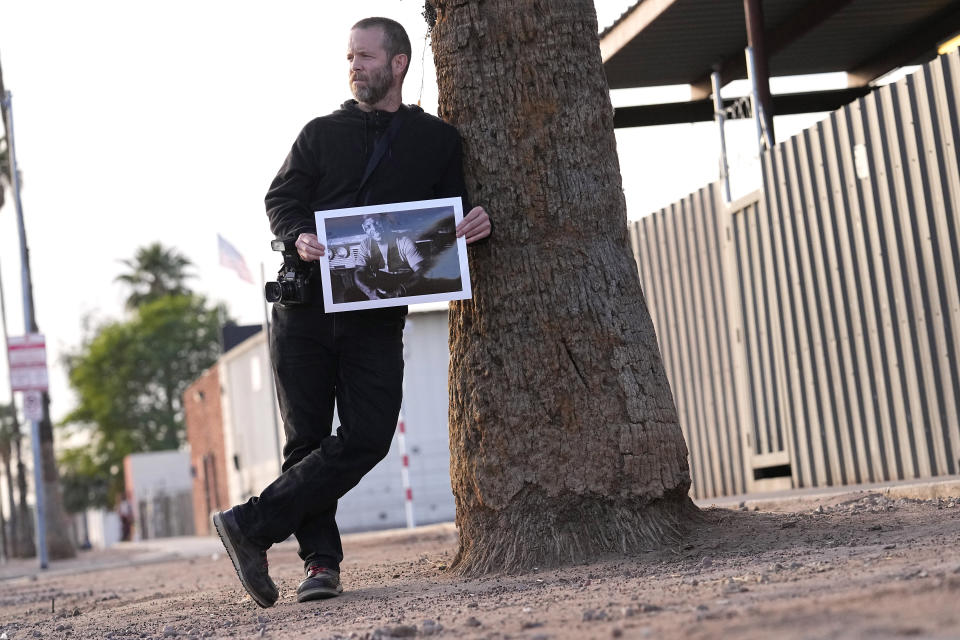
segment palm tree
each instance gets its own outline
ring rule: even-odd
[[[134,258],[120,261],[129,268],[129,272],[117,276],[115,280],[130,286],[131,292],[126,299],[126,307],[131,310],[168,295],[184,295],[190,292],[184,282],[193,275],[186,270],[193,266],[192,262],[174,249],[165,247],[159,241],[137,249]]]
[[[452,568],[465,573],[505,572],[587,560],[609,553],[633,553],[676,539],[680,524],[693,517],[687,450],[630,245],[609,93],[602,65],[593,0],[517,0],[494,2],[475,0],[428,0],[437,18],[431,37],[439,89],[439,115],[458,128],[464,139],[464,169],[472,197],[496,214],[496,234],[489,243],[471,248],[470,270],[477,283],[472,299],[450,303],[450,468],[461,547]]]
[[[5,190],[9,180],[9,174],[8,155],[5,136],[0,141],[4,143],[3,147],[0,150],[0,207],[1,209],[5,202]]]
[[[12,402],[9,407],[0,404],[0,463],[3,467],[4,477],[7,483],[7,493],[9,498],[10,514],[10,531],[14,534],[10,537],[14,539],[17,527],[16,520],[16,511],[14,499],[14,488],[11,461],[13,435],[13,429],[6,415],[13,407]],[[5,559],[15,554],[15,544],[12,540],[8,542],[6,534],[6,522],[4,521],[2,504],[0,507],[0,545],[2,545],[2,554]]]
[[[6,481],[9,512],[9,528],[10,535],[7,545],[9,557],[32,557],[35,553],[32,537],[33,534],[26,503],[26,483],[24,466],[22,461],[21,438],[16,406],[11,402],[7,404],[0,404],[0,464],[4,466],[3,476]],[[15,492],[18,488],[20,495],[19,505],[15,499]],[[17,473],[17,482],[14,481],[14,469]]]
[[[5,201],[5,187],[10,177],[9,158],[8,150],[9,145],[5,134],[4,137],[0,138],[4,143],[3,147],[0,151],[0,207],[2,207]],[[6,102],[2,101],[5,96],[5,87],[3,81],[2,66],[0,66],[0,122],[2,122],[4,132],[6,133],[6,127],[7,123],[6,114]]]

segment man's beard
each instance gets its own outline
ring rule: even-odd
[[[378,103],[386,96],[390,88],[392,81],[392,72],[390,63],[389,62],[381,67],[370,71],[360,77],[365,81],[364,86],[359,86],[355,83],[355,79],[351,78],[350,84],[352,93],[356,100],[363,103],[371,105]]]

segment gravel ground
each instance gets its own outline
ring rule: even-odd
[[[160,553],[148,558],[127,551],[92,552],[78,562],[37,575],[0,580],[0,630],[8,638],[294,638],[386,640],[390,638],[564,639],[613,638],[960,638],[960,498],[913,499],[863,492],[836,496],[783,511],[709,508],[681,545],[577,566],[465,580],[446,571],[457,545],[453,525],[345,537],[344,595],[332,600],[298,605],[294,596],[301,569],[292,542],[279,545],[270,551],[271,571],[282,593],[277,606],[260,610],[242,590],[224,552],[187,557]]]

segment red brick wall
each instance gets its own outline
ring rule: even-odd
[[[226,458],[221,401],[221,392],[218,365],[213,365],[186,389],[183,398],[187,440],[190,446],[193,478],[193,494],[194,518],[197,535],[212,535],[209,517],[211,511],[227,509],[230,505],[228,495]]]

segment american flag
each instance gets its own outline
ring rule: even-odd
[[[253,279],[242,255],[238,252],[236,248],[232,245],[218,233],[219,262],[223,266],[233,270],[243,280],[249,283],[253,284]]]

